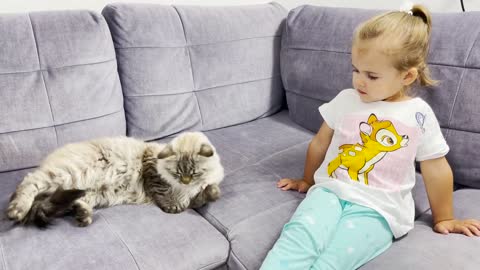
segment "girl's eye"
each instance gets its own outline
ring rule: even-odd
[[[368,75],[368,78],[371,80],[375,80],[379,78],[374,76]]]
[[[358,70],[354,69],[353,68],[352,72],[358,73]]]

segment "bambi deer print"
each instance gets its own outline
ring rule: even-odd
[[[328,164],[328,175],[333,178],[336,178],[335,171],[340,168],[348,171],[348,175],[352,180],[359,181],[359,177],[363,178],[364,183],[368,186],[368,173],[374,169],[375,164],[381,160],[388,152],[392,152],[406,146],[409,139],[407,135],[399,135],[391,121],[386,120],[382,121],[377,119],[376,115],[372,113],[369,117],[367,123],[364,122],[360,123],[360,136],[363,144],[344,144],[339,147],[339,155]]]

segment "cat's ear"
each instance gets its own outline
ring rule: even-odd
[[[171,156],[175,154],[174,153],[171,145],[169,144],[167,145],[166,145],[158,155],[157,158],[159,159],[163,159]]]
[[[202,144],[200,150],[198,154],[205,157],[211,157],[214,153],[213,149],[210,145],[206,144]]]

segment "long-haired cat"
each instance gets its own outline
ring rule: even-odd
[[[168,213],[178,213],[188,208],[197,208],[210,201],[214,201],[220,197],[219,183],[223,180],[224,171],[214,147],[205,135],[199,132],[187,132],[179,135],[168,144],[148,143],[128,137],[107,138],[66,145],[50,154],[34,172],[27,174],[12,196],[7,211],[7,216],[14,221],[26,224],[32,223],[40,227],[46,227],[54,217],[72,213],[80,226],[86,226],[92,223],[92,209],[122,204],[155,204]]]

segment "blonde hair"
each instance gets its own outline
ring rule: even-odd
[[[357,27],[353,39],[354,45],[361,41],[379,38],[384,46],[384,53],[392,57],[394,67],[400,71],[405,71],[413,67],[417,68],[418,72],[417,81],[423,86],[433,86],[438,82],[433,80],[430,75],[426,60],[428,53],[431,28],[431,16],[428,10],[422,5],[414,5],[409,12],[401,11],[394,11],[379,15],[368,20]]]

